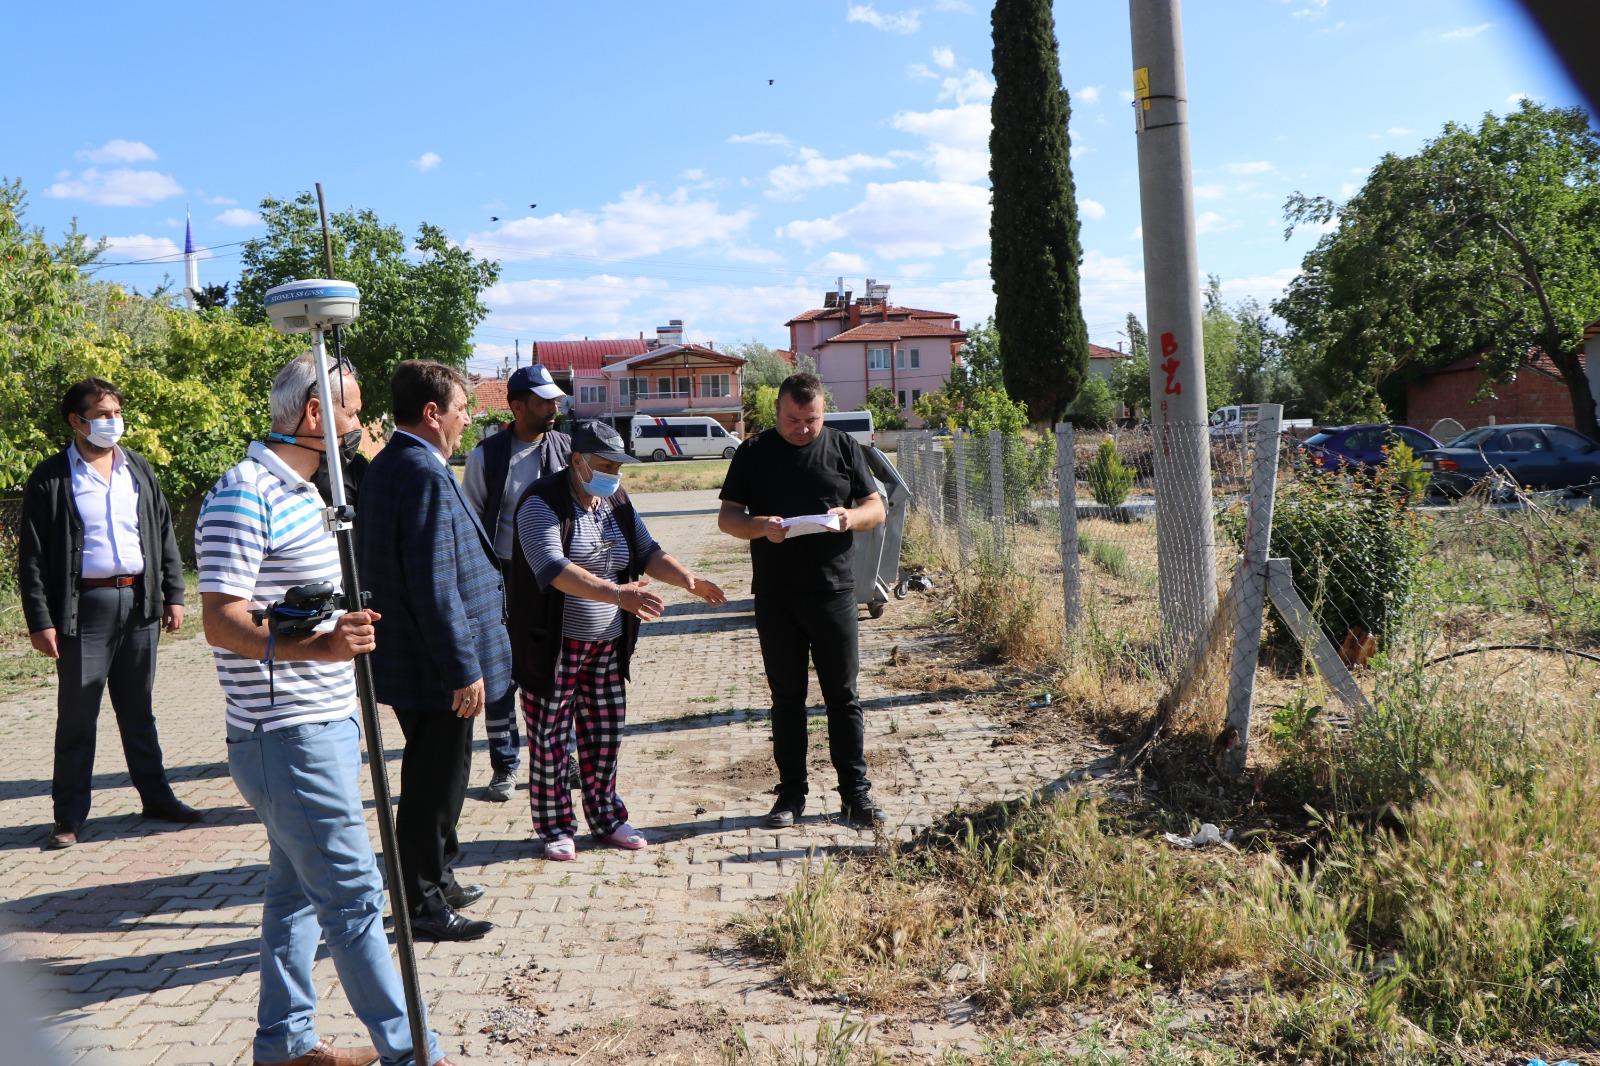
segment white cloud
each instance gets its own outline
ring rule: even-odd
[[[1221,232],[1232,229],[1237,227],[1237,223],[1230,220],[1218,212],[1208,211],[1200,214],[1196,219],[1196,234],[1203,234]]]
[[[1298,268],[1290,266],[1271,273],[1241,278],[1223,279],[1220,289],[1225,301],[1231,303],[1251,297],[1266,305],[1280,296],[1288,285],[1300,272]]]
[[[1469,39],[1491,29],[1492,23],[1483,23],[1475,25],[1459,27],[1441,34],[1439,39],[1446,40],[1460,40]]]
[[[1093,220],[1102,220],[1106,214],[1106,208],[1096,200],[1084,198],[1079,200],[1078,205],[1079,213],[1086,218]]]
[[[987,181],[989,167],[990,108],[985,104],[970,104],[965,106],[921,112],[902,111],[893,116],[891,124],[897,129],[925,140],[927,145],[923,158],[930,171],[940,180],[965,183]]]
[[[67,178],[46,187],[46,195],[53,198],[81,200],[104,206],[147,206],[182,194],[183,189],[171,176],[154,171],[119,169],[103,172],[95,168],[87,168],[74,178]]]
[[[915,63],[907,66],[906,72],[909,77],[921,80],[937,80],[942,76],[924,63]]]
[[[827,159],[814,149],[802,148],[799,153],[799,162],[775,167],[768,174],[770,186],[766,193],[772,199],[797,199],[806,191],[830,185],[847,184],[853,171],[869,169],[891,169],[895,164],[889,159],[858,153],[837,159]]]
[[[1196,186],[1194,190],[1194,197],[1198,200],[1213,200],[1222,198],[1227,192],[1225,185],[1213,183]]]
[[[941,46],[932,49],[931,55],[936,66],[945,70],[953,69],[955,65],[955,56],[952,48]]]
[[[1260,174],[1270,172],[1274,169],[1273,164],[1267,161],[1249,161],[1245,162],[1225,164],[1223,169],[1231,174],[1240,175]]]
[[[1316,19],[1324,16],[1328,0],[1303,0],[1304,5],[1291,13],[1292,17],[1306,19]],[[1298,0],[1282,0],[1286,3],[1300,2]]]
[[[866,259],[859,254],[834,251],[828,253],[810,265],[809,269],[814,272],[851,276],[864,276],[869,269]]]
[[[775,250],[747,245],[730,245],[715,250],[716,255],[727,261],[758,265],[781,265],[786,262],[785,258]]]
[[[749,144],[788,148],[792,143],[788,137],[781,134],[765,131],[758,131],[753,133],[732,135],[726,141],[730,144]]]
[[[1086,106],[1094,106],[1099,102],[1101,90],[1096,86],[1090,85],[1079,89],[1073,96],[1077,102]]]
[[[969,14],[973,12],[971,5],[964,0],[935,0],[935,9],[942,12],[963,13]]]
[[[970,277],[989,277],[990,271],[990,262],[988,258],[977,258],[969,261],[963,269],[963,273]]]
[[[80,150],[74,154],[80,160],[94,164],[136,163],[152,161],[157,158],[157,153],[143,142],[120,139],[113,139],[96,149]]]
[[[794,221],[780,228],[779,233],[808,246],[843,241],[862,246],[887,259],[932,258],[951,250],[978,247],[988,243],[989,191],[982,187],[952,182],[905,181],[889,183],[868,183],[863,200],[846,211],[826,218]]]
[[[260,225],[263,221],[257,212],[242,208],[233,208],[219,213],[215,218],[216,222],[223,225],[241,227],[248,227]]]
[[[954,100],[958,106],[965,106],[977,103],[985,103],[992,98],[995,88],[995,84],[987,73],[974,69],[969,69],[963,74],[944,78],[938,100]]]
[[[639,185],[597,211],[576,210],[572,212],[507,220],[491,230],[469,234],[464,245],[488,257],[508,261],[535,259],[544,254],[571,254],[628,258],[656,254],[674,248],[691,248],[726,243],[744,231],[756,213],[750,208],[724,214],[715,200],[693,197],[687,189],[680,188],[666,196]]]
[[[896,278],[902,281],[927,277],[933,274],[935,267],[934,263],[924,262],[896,264],[895,273]]]
[[[203,202],[210,205],[223,206],[233,206],[239,202],[235,199],[223,196],[211,196],[203,198]]]
[[[122,236],[109,236],[105,238],[106,248],[101,257],[103,261],[118,261],[164,259],[181,266],[183,259],[183,248],[172,239],[144,234]],[[209,249],[201,248],[196,250],[199,258],[208,259],[212,257]]]
[[[425,172],[435,168],[442,163],[442,157],[437,153],[430,151],[424,153],[410,164],[417,171]]]
[[[703,180],[705,176],[704,170],[697,168],[692,168],[682,172],[680,175],[681,180],[696,182]]]
[[[484,293],[484,301],[492,313],[484,323],[497,328],[546,336],[581,329],[607,330],[632,336],[638,329],[633,323],[644,318],[627,311],[636,301],[666,288],[668,283],[655,279],[620,276],[608,273],[579,278],[557,278],[499,282]]]
[[[903,34],[914,34],[920,27],[921,10],[911,9],[897,13],[878,12],[873,4],[851,4],[847,10],[847,21],[851,23],[862,23],[882,31]]]
[[[1071,159],[1075,160],[1081,157],[1092,153],[1095,149],[1091,146],[1079,143],[1072,145],[1069,149],[1069,155]]]

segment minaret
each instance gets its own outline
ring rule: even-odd
[[[186,208],[186,232],[184,252],[185,274],[184,298],[188,309],[193,310],[198,306],[199,279],[198,274],[198,258],[192,237],[192,225]]]

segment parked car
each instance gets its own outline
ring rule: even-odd
[[[1259,404],[1254,404],[1222,406],[1211,413],[1208,420],[1209,432],[1213,438],[1246,437],[1253,435],[1254,427],[1259,419]],[[1297,431],[1309,431],[1314,424],[1310,418],[1285,418],[1280,420],[1280,432],[1291,434]]]
[[[1380,467],[1388,458],[1390,449],[1399,443],[1405,443],[1418,455],[1441,447],[1440,442],[1428,434],[1409,426],[1385,424],[1356,424],[1322,429],[1299,444],[1307,469],[1333,472],[1343,468],[1355,471]]]
[[[1496,474],[1507,475],[1520,486],[1542,490],[1600,488],[1600,444],[1569,428],[1543,423],[1482,427],[1471,430],[1441,447],[1421,454],[1425,468],[1432,472],[1431,489],[1457,497]]]
[[[850,435],[863,447],[874,447],[876,443],[874,419],[871,410],[826,412],[823,417],[826,425]]]
[[[739,441],[714,419],[704,416],[658,417],[637,415],[632,420],[630,445],[632,453],[640,458],[660,462],[673,458],[688,458],[718,456],[731,459]]]

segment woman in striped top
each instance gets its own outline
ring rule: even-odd
[[[712,606],[727,602],[719,586],[695,575],[657,545],[620,483],[621,466],[636,461],[625,452],[620,436],[607,424],[590,421],[575,427],[571,466],[532,484],[518,506],[508,589],[508,608],[515,674],[520,688],[530,747],[530,798],[534,823],[549,859],[568,860],[575,855],[576,820],[563,772],[567,760],[566,741],[575,718],[585,817],[598,843],[631,850],[645,847],[645,838],[627,822],[628,812],[616,790],[617,757],[626,710],[625,681],[640,622],[659,618],[664,601],[646,587],[651,577],[688,591]]]

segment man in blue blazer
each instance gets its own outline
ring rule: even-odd
[[[482,897],[482,888],[458,884],[450,867],[460,855],[456,832],[470,769],[473,718],[514,698],[501,577],[492,542],[463,496],[448,463],[469,420],[467,379],[455,369],[430,361],[402,361],[391,380],[395,434],[366,470],[354,533],[362,581],[379,616],[376,648],[371,657],[378,700],[393,707],[405,735],[397,834],[413,928],[421,936],[441,940],[472,940],[484,936],[493,926],[456,913]]]

